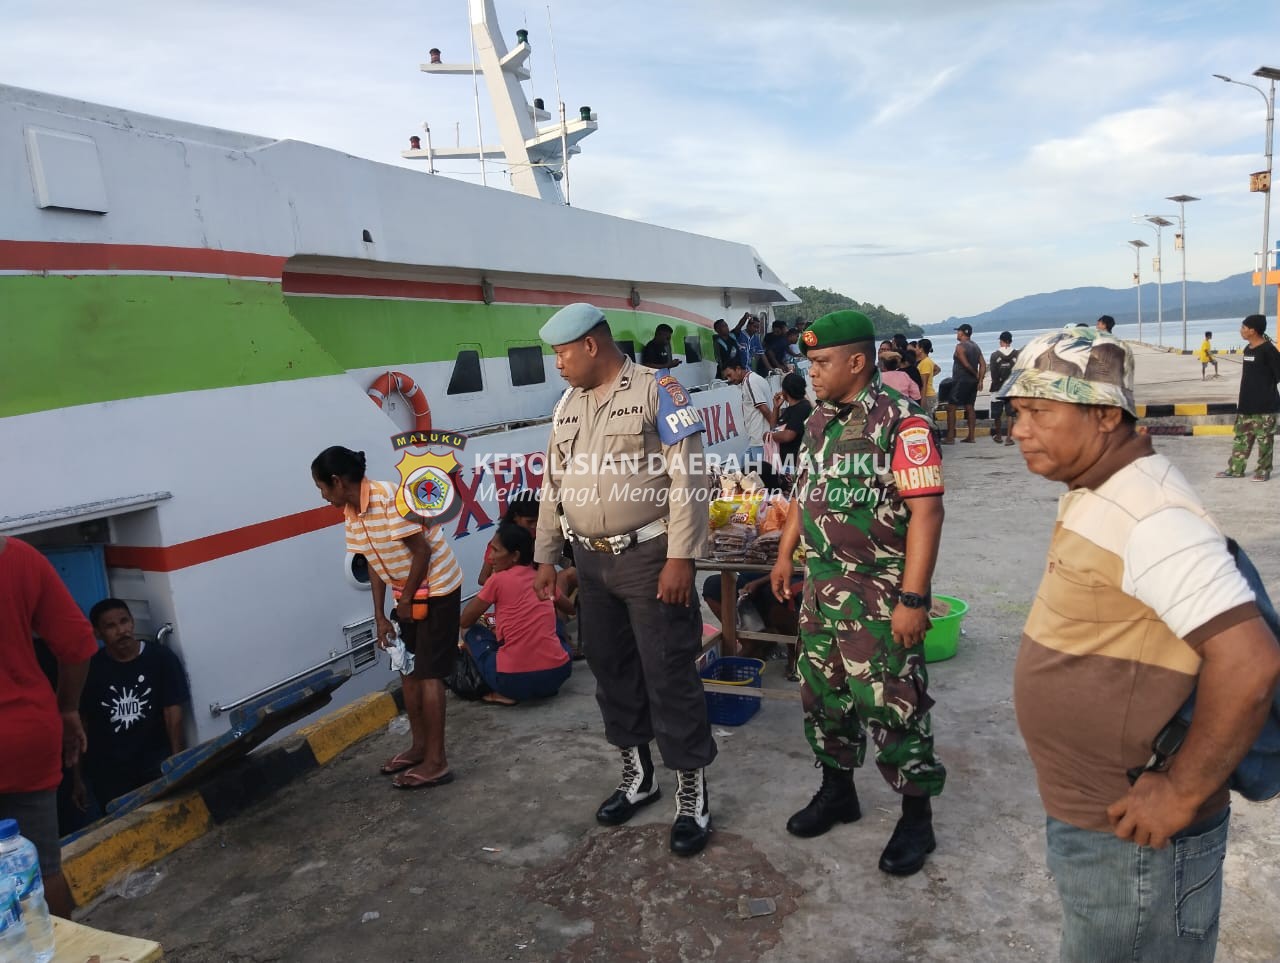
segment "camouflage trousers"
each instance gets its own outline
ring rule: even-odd
[[[1272,471],[1274,442],[1277,420],[1277,414],[1239,414],[1234,425],[1234,440],[1227,470],[1232,475],[1241,476],[1245,474],[1249,457],[1256,438],[1258,449],[1257,472],[1268,472]]]
[[[875,743],[877,768],[892,788],[903,795],[936,796],[942,792],[947,771],[935,755],[929,712],[934,703],[927,693],[928,682],[922,647],[907,650],[893,641],[889,619],[829,620],[817,615],[808,597],[809,582],[801,615],[799,668],[806,738],[819,762],[844,770],[858,768],[864,763],[868,728]]]

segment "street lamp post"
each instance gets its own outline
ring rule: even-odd
[[[1269,80],[1269,92],[1264,92],[1259,86],[1238,81],[1221,74],[1213,74],[1214,77],[1225,82],[1251,88],[1259,93],[1263,98],[1267,108],[1265,142],[1264,146],[1266,161],[1265,183],[1262,188],[1264,195],[1264,208],[1262,250],[1261,279],[1259,297],[1259,313],[1265,315],[1265,302],[1269,256],[1270,186],[1272,167],[1273,130],[1276,80],[1280,79],[1280,68],[1263,66],[1253,72],[1253,76]]]
[[[1165,198],[1179,204],[1179,232],[1176,245],[1181,250],[1181,273],[1182,317],[1182,349],[1184,353],[1188,350],[1187,323],[1186,272],[1186,239],[1185,216],[1185,203],[1196,201],[1200,199],[1183,193]]]
[[[1160,215],[1142,215],[1140,223],[1144,221],[1153,226],[1157,236],[1157,252],[1154,265],[1157,276],[1157,308],[1158,344],[1163,348],[1162,269],[1162,231],[1164,227],[1172,226],[1173,222]],[[1138,221],[1137,216],[1134,221]]]
[[[1142,300],[1141,277],[1141,249],[1149,246],[1146,242],[1140,239],[1135,239],[1127,243],[1134,248],[1135,258],[1134,282],[1137,289],[1137,305],[1138,341],[1142,343]]]

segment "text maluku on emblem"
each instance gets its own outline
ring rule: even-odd
[[[455,475],[461,467],[454,452],[465,447],[466,437],[457,432],[433,431],[406,432],[392,437],[393,447],[403,453],[396,466],[400,479],[396,492],[396,506],[401,516],[420,523],[433,525],[449,521],[461,508]],[[425,448],[425,451],[410,451],[415,447]]]

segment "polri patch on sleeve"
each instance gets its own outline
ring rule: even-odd
[[[923,418],[912,416],[900,421],[891,460],[891,467],[899,494],[905,498],[944,494],[941,464],[941,456],[928,423]]]
[[[689,395],[679,381],[666,369],[660,369],[654,374],[659,388],[658,399],[657,427],[660,441],[665,445],[672,445],[687,437],[705,430],[700,412],[691,405]]]

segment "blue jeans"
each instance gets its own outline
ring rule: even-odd
[[[1046,825],[1048,865],[1059,889],[1064,915],[1060,959],[1065,963],[1197,963],[1213,961],[1217,942],[1224,862],[1229,822],[1229,809],[1184,829],[1162,850],[1142,847],[1108,833],[1080,829],[1049,817]]]
[[[571,676],[572,664],[569,660],[559,667],[538,671],[518,673],[502,673],[497,670],[497,654],[500,647],[493,632],[484,626],[476,625],[466,631],[465,642],[486,683],[495,692],[518,702],[555,696],[563,684]],[[569,645],[561,638],[561,646],[570,654]]]

